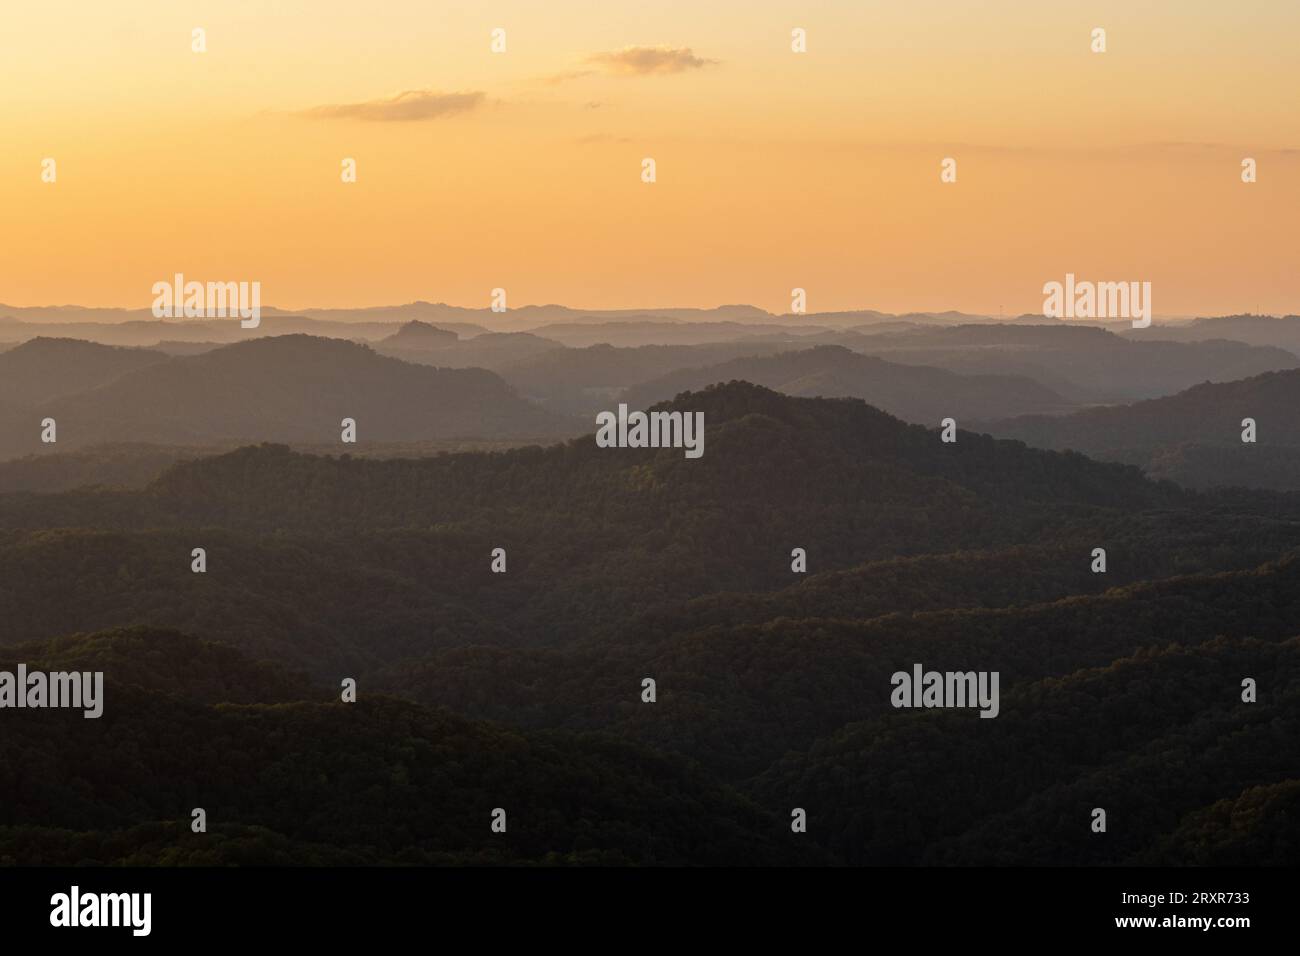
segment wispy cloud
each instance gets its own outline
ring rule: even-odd
[[[596,74],[597,71],[591,70],[572,70],[540,77],[539,82],[550,85],[555,85],[572,80],[577,79]]]
[[[429,90],[405,91],[390,98],[355,103],[323,105],[299,111],[298,115],[317,119],[349,119],[380,122],[408,122],[432,120],[477,109],[486,101],[486,94],[482,91],[445,93]]]
[[[720,61],[697,56],[691,48],[681,48],[641,46],[630,46],[617,51],[592,54],[583,61],[588,67],[560,72],[541,77],[537,81],[547,85],[555,85],[595,75],[644,76],[675,74],[717,65]]]
[[[629,46],[614,52],[599,53],[588,57],[587,62],[601,66],[606,72],[625,75],[650,75],[680,73],[716,64],[720,61],[699,57],[689,48]]]

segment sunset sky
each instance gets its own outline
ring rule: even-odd
[[[1157,315],[1300,312],[1296,214],[1300,207],[1300,4],[1293,2],[1047,2],[690,0],[686,2],[227,0],[47,0],[0,5],[0,303],[149,306],[152,283],[182,271],[188,279],[261,281],[263,304],[292,308],[395,304],[419,299],[486,307],[492,287],[506,287],[511,305],[555,302],[591,308],[749,303],[784,313],[793,287],[807,288],[809,312],[848,309],[1040,312],[1043,284],[1072,272],[1084,279],[1150,281]],[[940,183],[940,160],[957,159],[958,183]],[[358,183],[340,182],[342,158],[357,159]],[[1241,183],[1242,158],[1258,160],[1258,183]],[[791,53],[791,29],[806,28],[808,53]],[[1107,53],[1090,52],[1092,28],[1107,29]],[[641,182],[642,157],[656,159],[658,182]],[[507,52],[491,53],[491,30],[505,28]],[[41,182],[41,161],[57,161],[57,183]],[[207,53],[191,52],[193,28],[206,30]]]

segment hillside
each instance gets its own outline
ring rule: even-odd
[[[1047,600],[1101,586],[1089,569],[1091,548],[1103,543],[1113,557],[1113,583],[1253,566],[1292,547],[1297,504],[1270,497],[1204,499],[1146,481],[1135,470],[961,432],[957,444],[940,443],[936,430],[908,425],[856,400],[797,399],[738,382],[678,397],[674,407],[705,411],[706,453],[692,462],[678,450],[601,449],[590,437],[555,446],[415,459],[326,458],[269,445],[176,464],[144,490],[0,494],[0,576],[14,584],[0,593],[9,642],[137,623],[190,631],[323,674],[474,643],[524,647],[570,644],[644,629],[642,615],[657,615],[666,633],[713,616],[730,623],[793,614],[861,613],[902,601],[896,588],[907,587],[917,610],[959,602],[1003,604]],[[888,561],[982,551],[987,563],[935,559],[889,570]],[[719,596],[728,592],[772,594],[743,611]],[[791,574],[791,551],[798,546],[808,553],[810,580]],[[205,547],[210,571],[200,577],[189,570],[191,549]],[[490,556],[498,546],[509,552],[508,573],[492,574]],[[79,580],[77,601],[62,599],[70,572]],[[699,598],[684,620],[672,609]],[[997,587],[979,579],[991,572],[1008,583]]]
[[[882,727],[907,719],[910,712],[890,708],[890,674],[918,661],[941,670],[998,670],[1004,697],[1020,685],[1111,664],[1116,659],[1175,643],[1196,647],[1225,634],[1280,642],[1300,632],[1300,604],[1295,595],[1300,563],[1289,559],[1258,569],[1137,584],[1103,593],[990,609],[962,607],[960,600],[942,609],[892,613],[861,620],[821,616],[773,617],[756,624],[698,623],[682,612],[649,643],[627,641],[549,650],[469,647],[442,650],[380,670],[374,679],[383,689],[415,700],[436,701],[461,713],[533,727],[560,726],[573,729],[610,729],[650,745],[686,753],[731,781],[742,782],[790,752],[802,752],[849,724],[875,720]],[[652,676],[658,681],[663,708],[651,712],[626,700],[625,685],[632,675]],[[951,714],[951,720],[1001,727],[965,713]],[[1238,678],[1223,686],[1230,701]],[[954,732],[956,747],[969,736]]]
[[[404,334],[410,325],[419,325],[424,323],[411,323],[395,335],[376,344],[374,349],[381,354],[409,362],[446,368],[483,368],[499,372],[517,362],[526,361],[536,356],[556,353],[564,348],[558,343],[540,336],[527,333],[484,333],[468,338],[447,339],[422,333]]]
[[[107,706],[101,722],[59,712],[30,712],[0,739],[0,760],[40,769],[28,781],[0,781],[0,857],[28,862],[455,863],[1125,862],[1224,857],[1291,833],[1281,811],[1239,839],[1222,834],[1208,851],[1191,842],[1223,817],[1220,802],[1294,778],[1295,639],[1300,632],[1300,499],[1247,491],[1195,493],[1144,479],[1136,469],[962,431],[954,445],[855,399],[804,399],[735,381],[679,396],[661,408],[705,413],[705,454],[692,461],[678,449],[598,448],[590,435],[558,445],[412,459],[316,456],[269,444],[176,463],[144,489],[0,493],[0,669],[15,663],[105,671]],[[891,707],[890,674],[919,662],[937,669],[998,671],[1002,696],[996,721],[964,711],[909,711]],[[1114,840],[1078,844],[1072,825],[1098,803],[1113,808]],[[497,805],[510,809],[511,840],[493,839],[486,816]],[[808,839],[789,839],[792,806],[809,810]],[[1239,704],[1242,675],[1259,679],[1260,704]],[[207,836],[185,829],[192,806],[209,809]],[[343,678],[358,680],[359,704],[338,702]],[[791,572],[792,548],[807,549],[808,573]],[[506,574],[491,571],[496,547],[509,552]],[[1094,547],[1107,549],[1107,572],[1092,572]],[[205,548],[206,573],[191,571],[192,548]],[[640,698],[646,677],[657,682],[654,704]],[[125,785],[147,771],[150,788]]]
[[[1095,458],[1136,464],[1155,477],[1170,479],[1192,487],[1239,485],[1290,491],[1300,490],[1300,419],[1295,412],[1300,406],[1300,370],[1262,374],[1238,381],[1198,385],[1175,395],[1122,406],[1087,410],[1057,418],[1029,416],[977,425],[1000,437],[1014,438],[1039,447],[1077,450]],[[1256,421],[1256,443],[1242,443],[1243,419]]]
[[[845,730],[801,755],[780,761],[754,787],[762,801],[776,804],[798,795],[822,823],[822,843],[848,863],[1074,865],[1190,861],[1222,865],[1234,862],[1234,841],[1204,842],[1203,830],[1224,808],[1180,822],[1206,805],[1236,798],[1246,787],[1286,785],[1295,775],[1300,638],[1274,642],[1219,639],[1194,648],[1172,645],[1003,692],[1003,711],[996,721],[971,721],[969,713],[899,712]],[[1295,844],[1295,821],[1277,816],[1255,821],[1250,841],[1265,848],[1277,839]],[[1275,693],[1255,704],[1244,704],[1234,690],[1242,674],[1257,674]],[[1094,835],[1089,827],[1094,806],[1108,810],[1108,832]],[[925,782],[941,780],[963,792],[957,802]]]
[[[331,443],[339,441],[341,419],[357,421],[358,443],[473,437],[556,437],[573,433],[572,426],[519,398],[502,380],[487,371],[435,369],[381,356],[365,346],[339,340],[293,335],[250,340],[196,355],[162,360],[158,353],[147,352],[151,363],[106,385],[47,403],[44,411],[58,422],[59,452],[109,441],[183,445],[260,441]],[[25,433],[0,435],[0,454],[14,455],[43,449],[30,428]]]
[[[1300,356],[1300,315],[1275,316],[1245,314],[1228,316],[1200,318],[1186,324],[1156,326],[1148,330],[1156,334],[1150,337],[1181,342],[1200,342],[1214,340],[1230,340],[1253,345],[1279,347]]]
[[[715,382],[743,380],[787,394],[806,397],[855,397],[906,421],[936,426],[945,417],[954,416],[961,424],[970,419],[1010,416],[1019,413],[1061,413],[1074,405],[1037,381],[1019,376],[958,374],[942,369],[903,365],[855,352],[840,346],[823,346],[811,349],[761,357],[746,357],[702,368],[683,369],[628,389],[619,398],[633,408],[645,408],[685,391],[697,390]]]
[[[34,408],[39,411],[52,400],[105,385],[128,373],[164,362],[165,358],[153,351],[106,346],[74,339],[36,338],[0,354],[0,401]]]
[[[90,446],[65,453],[37,453],[0,462],[0,492],[27,491],[50,493],[97,486],[116,488],[141,488],[150,483],[175,462],[200,455],[203,450],[133,443]],[[230,449],[210,448],[207,453],[217,453]]]
[[[799,863],[822,859],[815,848],[782,841],[775,817],[675,758],[605,736],[517,732],[361,691],[351,705],[310,693],[311,699],[285,700],[285,679],[224,649],[210,648],[189,661],[174,645],[201,650],[182,636],[138,631],[88,637],[25,650],[47,667],[105,666],[104,717],[88,721],[79,714],[39,709],[9,723],[0,743],[0,759],[25,773],[0,777],[0,864],[148,863],[552,863],[653,864]],[[232,697],[211,686],[195,687],[196,663],[209,680],[229,679]],[[191,809],[206,809],[209,834],[190,833]],[[507,833],[491,831],[492,812],[506,809]],[[113,659],[119,651],[133,672],[124,676]],[[141,653],[151,655],[147,679],[141,680]]]
[[[1017,375],[1031,378],[1077,403],[1129,402],[1168,395],[1206,381],[1225,382],[1266,372],[1300,368],[1300,357],[1277,347],[1222,341],[1183,343],[1133,335],[1121,336],[1104,329],[1059,323],[1051,325],[971,325],[871,336],[857,349],[897,363],[938,367],[965,373]]]
[[[397,348],[423,349],[428,348],[441,348],[459,342],[459,337],[455,332],[442,329],[423,321],[413,320],[403,325],[393,334],[380,340],[375,345]]]
[[[773,354],[788,348],[780,341],[753,341],[744,342],[720,342],[691,345],[648,345],[625,347],[601,344],[555,350],[511,363],[501,368],[500,374],[523,395],[556,412],[592,417],[600,411],[611,408],[625,389],[681,369],[710,365],[742,356]],[[671,399],[677,392],[656,397],[655,401]],[[717,379],[698,384],[702,388]]]

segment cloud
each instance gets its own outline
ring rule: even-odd
[[[583,62],[596,68],[574,69],[538,77],[535,82],[547,85],[557,85],[570,81],[598,75],[641,76],[674,74],[718,64],[717,60],[699,57],[689,48],[630,46],[618,51],[598,53],[588,56]]]
[[[550,85],[557,85],[570,80],[577,79],[596,74],[595,70],[573,70],[549,75],[544,77],[540,78],[540,82]]]
[[[475,110],[485,102],[486,94],[481,92],[442,93],[430,90],[405,91],[390,98],[345,104],[328,104],[300,111],[301,116],[324,119],[351,119],[384,122],[406,122],[431,120]]]
[[[653,75],[677,73],[717,64],[718,61],[699,57],[689,48],[649,47],[630,46],[616,52],[600,53],[588,57],[587,62],[601,66],[606,72],[623,75]]]

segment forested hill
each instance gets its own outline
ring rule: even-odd
[[[296,455],[281,447],[248,448],[226,456],[178,464],[149,489],[150,506],[186,519],[211,518],[236,524],[276,516],[281,527],[382,528],[464,522],[469,515],[518,511],[526,522],[554,521],[550,508],[598,523],[641,522],[655,528],[678,511],[769,509],[804,519],[831,506],[858,520],[892,511],[960,509],[947,523],[949,530],[978,514],[1043,502],[1058,510],[1073,506],[1134,507],[1169,506],[1183,500],[1175,488],[1147,483],[1136,469],[1093,462],[1078,455],[1050,453],[964,431],[956,443],[941,443],[937,429],[908,425],[860,401],[791,398],[741,381],[682,395],[654,408],[704,413],[707,438],[703,458],[688,461],[680,449],[601,449],[589,435],[558,446],[414,460],[357,460]]]
[[[1297,502],[1275,496],[1209,497],[1146,481],[1133,469],[963,432],[949,445],[934,430],[908,425],[855,400],[798,399],[739,382],[681,396],[668,407],[706,414],[704,457],[687,460],[680,449],[599,448],[591,437],[554,446],[413,460],[378,460],[302,455],[271,445],[176,465],[145,491],[0,494],[0,575],[12,585],[0,591],[9,642],[133,624],[182,628],[320,673],[380,665],[427,649],[468,644],[553,645],[613,637],[687,601],[728,593],[774,593],[780,605],[822,615],[843,607],[857,614],[901,600],[918,609],[967,602],[1042,600],[1151,577],[1252,567],[1296,546]],[[978,551],[986,557],[903,568],[909,599],[881,561]],[[807,556],[808,587],[778,594],[806,577],[792,570],[796,548]],[[1110,554],[1108,577],[1089,571],[1097,546]],[[190,570],[195,547],[206,551],[207,573]],[[508,572],[492,573],[493,550],[505,551]],[[868,566],[842,581],[816,576]],[[756,602],[739,614],[764,619]]]
[[[1054,418],[1030,415],[987,424],[994,435],[1022,440],[1039,447],[1076,450],[1097,458],[1140,465],[1151,475],[1168,478],[1191,487],[1235,485],[1300,492],[1300,370],[1271,372],[1232,382],[1202,384],[1176,394],[1122,406],[1092,409]],[[1247,419],[1254,423],[1253,441],[1242,441]]]
[[[32,384],[20,391],[29,398],[30,413],[17,425],[0,416],[0,457],[50,450],[41,442],[40,423],[46,416],[57,421],[59,450],[109,442],[139,442],[184,445],[269,441],[316,443],[338,441],[344,418],[355,421],[357,442],[410,442],[444,438],[532,437],[550,440],[575,434],[574,423],[524,400],[496,374],[479,368],[442,369],[400,361],[353,342],[302,335],[261,337],[194,355],[169,358],[153,351],[113,349],[88,343],[62,342],[57,350],[34,342],[13,351],[59,352],[47,362],[26,361],[30,369],[50,368],[49,385],[43,393]],[[62,394],[77,368],[95,373],[74,393]]]
[[[0,783],[0,856],[28,862],[983,862],[1214,860],[1286,839],[1294,767],[1295,640],[1300,631],[1300,505],[1295,496],[1246,491],[1199,493],[1145,479],[1137,469],[959,431],[955,444],[852,399],[797,399],[738,381],[679,396],[662,409],[705,414],[704,457],[688,460],[681,449],[598,448],[592,435],[557,445],[409,460],[313,456],[270,444],[176,464],[144,490],[0,494],[0,663],[104,671],[108,705],[101,720],[39,710],[0,737],[0,761],[41,772]],[[915,665],[1001,674],[1004,711],[996,720],[894,709],[889,677]],[[1090,807],[1112,807],[1115,839],[1084,844]],[[506,805],[519,840],[494,840],[485,815]],[[210,804],[208,840],[186,830],[189,809]],[[809,810],[808,840],[791,840],[791,807]],[[1259,704],[1241,701],[1242,677],[1259,680]],[[357,679],[358,703],[338,699],[342,679]],[[653,704],[640,697],[647,677],[658,686]]]
[[[168,361],[166,356],[155,351],[109,346],[75,339],[38,337],[0,354],[0,401],[38,408],[43,403],[104,385],[128,373]]]
[[[103,717],[89,721],[76,711],[27,711],[0,735],[0,760],[20,772],[0,775],[0,865],[227,865],[544,863],[657,864],[797,864],[829,860],[818,847],[784,838],[778,818],[683,760],[605,735],[523,731],[456,717],[444,711],[365,692],[353,705],[302,688],[277,668],[165,631],[131,629],[24,647],[20,659],[46,668],[101,668],[105,672]],[[495,834],[489,826],[496,807],[507,809],[508,833]],[[203,808],[209,832],[195,835],[190,828],[192,809]]]
[[[715,383],[738,380],[759,384],[787,394],[809,397],[857,397],[904,420],[936,427],[943,418],[957,414],[972,419],[989,419],[1036,413],[1052,414],[1070,410],[1075,405],[1036,380],[1024,376],[963,374],[939,368],[898,364],[831,344],[810,349],[784,352],[776,355],[744,356],[711,366],[680,369],[629,388],[620,398],[634,408],[644,407],[682,392]]]

